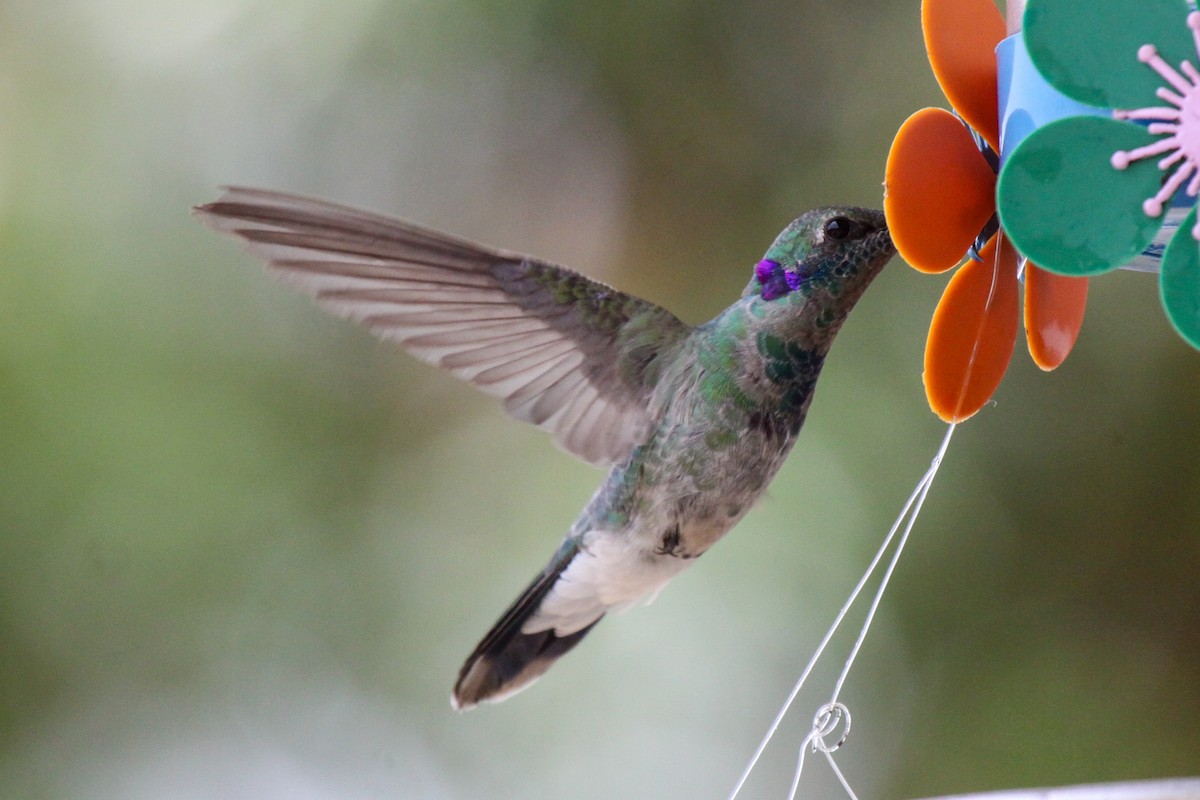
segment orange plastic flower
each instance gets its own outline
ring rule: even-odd
[[[993,396],[1012,358],[1020,314],[1018,253],[995,224],[996,153],[1000,152],[995,47],[1005,35],[1005,22],[992,0],[922,0],[922,26],[929,59],[937,81],[958,116],[937,107],[919,110],[904,122],[893,141],[886,167],[885,213],[899,254],[919,272],[942,273],[961,263],[974,244],[983,244],[949,281],[931,322],[924,363],[924,380],[930,407],[944,420],[957,422],[971,417]],[[1066,358],[1077,338],[1086,305],[1087,279],[1052,274],[1028,262],[1025,266],[1024,323],[1031,357],[1042,370],[1053,370]]]

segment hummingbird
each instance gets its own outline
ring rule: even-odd
[[[550,560],[467,657],[453,688],[452,707],[461,710],[504,699],[529,686],[609,614],[647,602],[742,519],[766,488],[790,451],[807,414],[819,375],[834,338],[865,289],[895,253],[882,211],[836,206],[809,211],[787,225],[756,264],[739,299],[707,323],[691,327],[663,308],[546,261],[485,246],[375,213],[306,197],[257,189],[229,187],[218,200],[194,209],[206,224],[239,238],[280,279],[311,295],[320,307],[360,323],[375,334],[501,400],[508,414],[547,430],[564,450],[609,472]]]

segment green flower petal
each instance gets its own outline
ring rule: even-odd
[[[1165,251],[1161,266],[1160,291],[1167,317],[1181,336],[1193,347],[1200,349],[1200,245],[1191,233],[1197,218],[1197,210],[1193,208],[1174,235]]]
[[[1162,180],[1155,159],[1141,159],[1120,172],[1111,165],[1112,153],[1144,146],[1155,140],[1141,125],[1096,117],[1068,117],[1037,129],[1012,152],[1001,172],[997,190],[997,204],[1002,225],[1020,251],[1043,268],[1064,275],[1093,275],[1118,267],[1135,257],[1152,241],[1161,224],[1161,219],[1147,217],[1141,203],[1156,193]]]
[[[1089,4],[1068,0],[1029,0],[1023,20],[1024,36],[1032,60],[1048,81],[1067,96],[1084,103],[1104,107],[1129,109],[1162,104],[1156,99],[1155,90],[1166,83],[1159,75],[1137,59],[1138,48],[1146,44],[1154,44],[1167,63],[1176,69],[1184,58],[1197,63],[1197,52],[1185,20],[1190,8],[1185,0],[1095,0]]]

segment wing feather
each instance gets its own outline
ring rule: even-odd
[[[547,429],[564,449],[599,466],[622,458],[649,434],[658,413],[653,397],[662,366],[691,330],[666,310],[564,269],[538,260],[485,247],[378,214],[300,196],[247,188],[229,188],[219,200],[196,210],[208,225],[237,237],[282,280],[310,294],[324,309],[359,322],[382,338],[395,341],[419,359],[444,368],[501,401],[509,414]]]
[[[558,339],[555,333],[537,320],[529,319],[520,319],[511,321],[506,320],[477,323],[469,327],[444,325],[421,328],[422,334],[403,340],[410,345],[416,347],[428,344],[446,346],[459,345],[473,349],[485,343],[502,342],[511,342],[515,347],[526,341],[539,339],[546,334]],[[496,344],[489,344],[494,348]]]
[[[508,385],[508,389],[499,397],[508,397],[523,386],[527,386],[535,375],[544,373],[553,366],[551,362],[561,361],[572,352],[561,342],[548,342],[519,353],[498,355],[488,359],[481,359],[469,366],[458,369],[461,378],[479,386],[481,390],[492,393],[502,391],[502,385]]]
[[[565,380],[579,380],[578,367],[582,357],[575,351],[569,351],[557,359],[529,381],[506,397],[504,401],[505,410],[515,417],[539,425],[548,418],[548,414],[535,415],[534,408],[546,391],[556,391],[561,397],[561,386]]]
[[[528,383],[529,375],[538,373],[552,360],[561,358],[570,351],[570,346],[561,342],[553,342],[531,348],[522,353],[514,353],[509,357],[499,356],[489,361],[481,361],[477,364],[478,370],[470,376],[470,380],[481,387],[497,387],[497,392],[502,385],[512,384],[511,388],[502,395],[506,397]]]
[[[580,396],[564,416],[570,415],[570,420],[564,420],[564,427],[569,431],[566,438],[568,447],[584,448],[597,434],[596,427],[604,415],[605,407],[592,392],[580,392]]]

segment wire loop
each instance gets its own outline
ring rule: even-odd
[[[831,754],[841,748],[847,740],[851,729],[851,716],[849,710],[843,703],[835,701],[824,705],[818,710],[813,720],[813,728],[810,737],[813,752],[819,751],[827,754]],[[844,729],[839,738],[831,745],[826,742],[825,737],[829,736],[837,731],[844,719]]]

